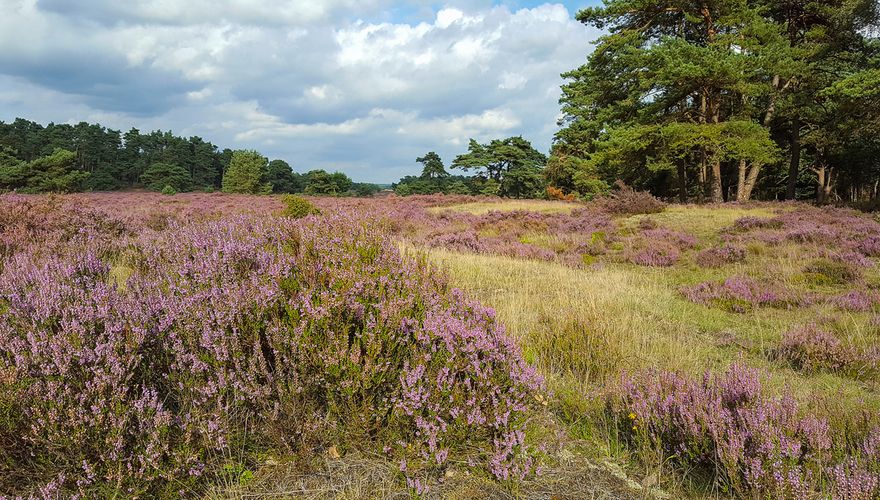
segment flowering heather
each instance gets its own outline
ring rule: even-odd
[[[668,267],[677,263],[680,257],[680,251],[676,246],[666,242],[654,242],[652,243],[642,243],[634,248],[630,248],[626,253],[626,259],[631,263],[644,266],[659,267]]]
[[[695,303],[719,307],[733,312],[744,313],[755,307],[780,307],[784,308],[804,303],[808,299],[804,297],[798,297],[787,291],[767,286],[745,277],[732,277],[720,282],[705,282],[689,287],[685,287],[681,291],[685,298]]]
[[[790,363],[796,369],[811,371],[823,369],[830,370],[840,370],[856,358],[852,349],[842,345],[841,341],[833,334],[812,324],[806,326],[792,329],[784,334],[779,345],[774,351],[774,357],[785,360]]]
[[[696,256],[696,261],[700,266],[713,268],[721,266],[725,264],[741,262],[745,260],[747,252],[743,247],[736,245],[726,244],[721,246],[709,248],[699,252]]]
[[[335,443],[390,448],[414,474],[441,474],[449,460],[461,460],[463,455],[483,457],[483,466],[498,478],[521,477],[535,468],[522,429],[542,383],[495,318],[493,311],[467,299],[422,265],[402,257],[391,240],[374,229],[376,222],[342,213],[298,220],[244,211],[239,215],[170,220],[160,231],[135,218],[125,218],[117,228],[73,224],[81,230],[58,251],[37,253],[35,249],[56,233],[0,233],[15,244],[7,248],[0,277],[0,437],[0,489],[7,493],[38,496],[79,495],[169,496],[198,491],[221,474],[225,458],[242,450],[292,452],[321,449]],[[92,212],[71,214],[56,206],[47,217],[91,217]]]
[[[672,372],[652,370],[624,376],[619,391],[610,397],[609,406],[621,423],[621,432],[637,449],[660,450],[676,464],[698,475],[705,474],[723,491],[748,496],[787,498],[808,498],[816,496],[823,477],[829,477],[839,498],[869,498],[876,493],[876,471],[879,461],[866,458],[861,450],[844,450],[849,456],[837,465],[827,466],[832,460],[832,438],[827,420],[805,414],[791,396],[771,397],[765,391],[758,371],[735,362],[725,373],[715,376],[707,372],[701,381]],[[869,496],[848,496],[850,492],[866,492]]]
[[[875,294],[864,291],[858,290],[854,290],[846,293],[835,296],[830,299],[831,303],[835,304],[839,308],[846,311],[857,312],[864,312],[871,311],[876,301]]]

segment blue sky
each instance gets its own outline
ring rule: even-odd
[[[532,0],[451,2],[371,0],[277,1],[253,0],[135,0],[124,2],[113,0],[0,0],[0,121],[22,117],[41,122],[98,122],[117,129],[170,130],[183,135],[198,135],[223,147],[257,149],[269,157],[286,159],[298,172],[318,168],[343,171],[360,181],[389,182],[419,171],[415,158],[432,149],[448,162],[465,150],[470,137],[481,141],[521,134],[542,151],[548,151],[558,115],[559,74],[583,63],[598,33],[576,22],[572,16],[588,2],[545,3]]]

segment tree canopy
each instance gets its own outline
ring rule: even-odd
[[[497,186],[497,194],[508,197],[521,198],[540,197],[545,188],[543,170],[547,162],[547,157],[533,148],[530,142],[520,136],[493,140],[486,144],[481,144],[473,139],[469,140],[468,153],[457,156],[451,166],[466,171],[475,171],[476,175],[491,181],[490,186]]]
[[[814,171],[831,168],[852,181],[877,167],[877,141],[866,135],[858,148],[848,140],[841,125],[852,120],[846,109],[856,101],[870,109],[879,48],[875,34],[878,21],[878,3],[870,0],[787,0],[783,2],[763,0],[723,0],[711,2],[608,0],[604,6],[581,10],[576,17],[585,24],[606,30],[586,64],[563,75],[566,79],[561,100],[564,127],[556,134],[548,167],[548,179],[556,186],[572,192],[620,180],[663,196],[677,194],[682,201],[694,197],[716,201],[727,199],[749,200],[757,190],[763,198],[791,197],[810,189],[802,183],[803,161]],[[859,117],[862,130],[870,130],[871,117]],[[874,152],[872,167],[865,163],[871,155],[864,148]]]

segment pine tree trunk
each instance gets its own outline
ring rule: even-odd
[[[687,203],[688,199],[687,186],[686,171],[686,167],[683,160],[678,163],[678,191],[679,201],[682,203]]]
[[[710,194],[710,201],[714,203],[723,203],[723,193],[721,179],[721,165],[720,160],[713,158],[711,163]]]
[[[746,184],[746,175],[747,165],[746,160],[742,159],[739,161],[738,172],[738,178],[736,198],[737,202],[745,201],[745,195],[744,195]]]
[[[817,193],[816,198],[817,204],[822,205],[829,202],[831,193],[833,188],[831,170],[824,165],[821,165],[813,170],[817,175]]]
[[[800,168],[800,120],[798,115],[795,115],[792,126],[791,135],[791,155],[788,176],[788,180],[786,194],[786,199],[793,200],[796,198],[796,186]]]
[[[758,164],[753,164],[749,167],[744,160],[740,160],[740,177],[741,187],[738,186],[737,201],[744,202],[751,199],[751,195],[757,182],[761,166]]]

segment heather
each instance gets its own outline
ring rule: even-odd
[[[29,226],[23,217],[2,227],[10,241],[0,277],[2,388],[3,491],[23,495],[193,495],[223,475],[234,455],[249,469],[258,453],[310,454],[334,446],[379,448],[401,464],[401,472],[415,491],[429,478],[442,474],[450,461],[468,460],[498,479],[521,478],[535,470],[534,456],[523,427],[542,390],[541,379],[525,361],[491,310],[471,300],[419,262],[403,256],[370,220],[344,213],[298,220],[245,213],[170,222],[158,231],[138,222],[118,221],[127,231],[112,232],[79,224],[79,213],[67,214],[67,207],[39,206],[43,201],[6,198],[3,206],[24,204],[48,217],[73,217],[68,223],[80,229],[60,246],[38,254],[43,228]],[[84,208],[85,223],[97,214]]]
[[[650,214],[612,214],[600,202],[528,201],[458,195],[358,199],[303,197],[287,212],[289,198],[198,193],[113,193],[50,197],[5,195],[0,216],[3,359],[3,453],[2,490],[27,496],[42,487],[87,495],[252,495],[348,497],[420,494],[427,497],[562,494],[592,484],[611,485],[615,497],[644,496],[661,489],[672,496],[876,498],[880,339],[876,325],[879,272],[873,245],[880,227],[870,216],[849,210],[772,202],[735,206],[669,206]]]
[[[688,469],[689,474],[710,477],[714,488],[718,493],[748,495],[754,494],[783,498],[810,498],[816,495],[820,484],[829,484],[836,498],[872,498],[880,492],[877,483],[880,460],[873,448],[879,428],[873,429],[860,447],[850,449],[835,440],[827,420],[805,412],[798,402],[789,395],[773,396],[767,393],[760,373],[737,362],[720,374],[705,373],[701,379],[681,375],[674,372],[650,370],[623,378],[618,392],[609,398],[609,403],[624,436],[632,445],[671,461],[674,466]]]

